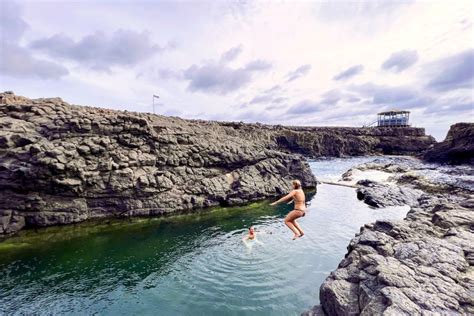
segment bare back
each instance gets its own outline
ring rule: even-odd
[[[301,189],[297,189],[293,191],[294,193],[293,197],[294,203],[294,208],[296,209],[303,210],[303,212],[306,208],[305,201],[305,195],[303,190]]]

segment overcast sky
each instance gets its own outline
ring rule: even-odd
[[[160,95],[156,113],[192,118],[301,125],[327,125],[360,126],[375,120],[377,111],[395,108],[411,110],[412,124],[424,128],[439,140],[443,139],[450,125],[458,121],[474,121],[474,6],[471,1],[319,2],[192,1],[180,2],[134,1],[16,1],[0,0],[1,51],[0,56],[0,90],[12,90],[17,94],[33,98],[60,96],[69,103],[152,112],[152,94]]]

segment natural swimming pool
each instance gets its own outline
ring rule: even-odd
[[[167,315],[296,315],[318,303],[319,286],[330,271],[334,270],[344,255],[349,241],[363,224],[383,218],[404,218],[409,207],[372,209],[358,200],[353,188],[324,185],[318,185],[318,192],[312,199],[306,216],[299,221],[307,235],[296,241],[291,240],[292,234],[282,221],[292,206],[269,207],[268,202],[255,203],[247,206],[215,209],[210,212],[156,219],[138,219],[43,229],[36,232],[28,232],[0,244],[0,314],[34,314]],[[320,160],[309,162],[318,178],[334,180],[353,165],[376,159],[364,157],[360,158]],[[262,243],[246,247],[241,240],[251,224],[263,233],[257,236]]]

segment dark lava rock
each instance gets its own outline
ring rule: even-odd
[[[288,153],[280,150],[267,139],[270,135],[257,136],[257,130],[251,136],[232,127],[213,122],[198,122],[141,113],[134,113],[68,105],[60,99],[43,99],[31,100],[11,94],[3,94],[2,101],[7,104],[0,105],[0,236],[14,233],[23,228],[73,223],[95,218],[114,216],[148,216],[187,211],[218,205],[233,205],[280,195],[288,191],[290,179],[300,179],[305,188],[315,188],[316,180],[302,155]]]
[[[430,149],[424,153],[423,157],[426,161],[454,164],[474,164],[474,123],[458,123],[451,126],[445,140],[435,145]]]
[[[432,208],[437,202],[435,198],[427,197],[431,201],[419,209],[413,208],[405,221],[378,221],[372,225],[368,225],[351,241],[348,252],[338,268],[325,280],[320,289],[320,308],[328,315],[375,315],[452,314],[472,315],[474,311],[474,298],[472,290],[474,289],[473,266],[474,237],[467,224],[474,222],[474,210],[465,209],[457,204],[443,203],[444,207]],[[456,234],[451,227],[455,218],[462,223],[456,226]],[[447,219],[447,225],[439,225],[442,219]]]
[[[451,177],[459,177],[471,174],[466,166],[435,166],[403,158],[395,158],[388,161],[380,160],[354,167],[361,170],[379,170],[393,173],[392,183],[382,183],[366,180],[358,181],[357,196],[368,204],[377,207],[406,204],[412,207],[404,220],[381,220],[365,225],[348,246],[348,252],[335,271],[330,274],[320,287],[320,304],[302,315],[474,315],[474,200],[472,196],[473,188],[466,184],[468,179],[461,183],[451,181]],[[448,181],[444,186],[442,181]]]
[[[363,201],[369,205],[377,208],[382,207],[404,205],[416,205],[418,198],[422,195],[422,191],[415,189],[392,184],[385,184],[368,180],[361,180],[357,182],[358,189],[356,190],[358,199]]]

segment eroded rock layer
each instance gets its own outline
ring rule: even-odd
[[[278,195],[288,191],[289,179],[299,178],[305,187],[315,187],[316,181],[301,154],[312,156],[333,156],[381,153],[410,153],[427,148],[434,141],[420,129],[319,128],[270,126],[251,124],[184,120],[178,118],[70,105],[58,98],[33,100],[4,92],[0,98],[0,236],[13,233],[23,228],[73,223],[93,218],[112,216],[147,216],[193,210],[216,205],[233,205]]]

